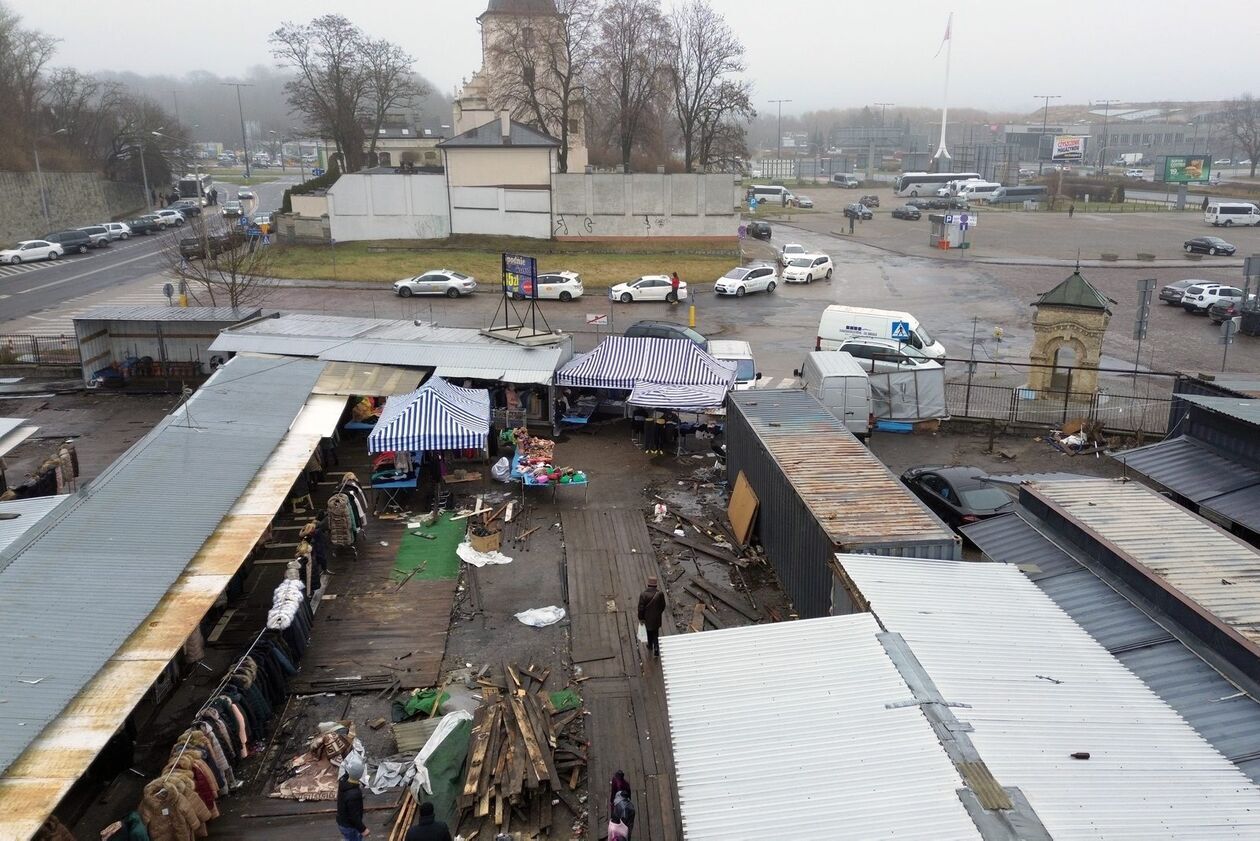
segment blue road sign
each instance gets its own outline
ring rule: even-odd
[[[321,168],[311,168],[311,175],[314,177],[319,177],[325,174],[325,170]]]
[[[893,339],[900,341],[908,341],[910,337],[910,326],[908,322],[902,321],[894,321],[892,324],[891,334]]]

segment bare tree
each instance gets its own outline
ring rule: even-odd
[[[750,82],[723,80],[714,93],[710,105],[700,113],[697,125],[698,142],[697,157],[701,170],[738,170],[747,156],[746,127],[757,115],[751,103]]]
[[[401,107],[408,107],[431,92],[427,84],[413,72],[414,58],[400,47],[384,39],[368,39],[363,42],[362,57],[369,83],[371,120],[370,128],[371,138],[367,156],[369,160],[374,161],[379,133],[390,110]]]
[[[599,40],[595,50],[594,79],[614,124],[623,166],[629,169],[635,141],[639,139],[645,115],[660,90],[668,43],[668,25],[660,10],[658,0],[611,0],[599,13],[597,25]]]
[[[558,18],[530,16],[511,17],[486,49],[497,72],[490,81],[492,108],[510,110],[515,117],[549,133],[560,141],[557,165],[560,172],[567,172],[574,135],[584,132],[584,127],[576,123],[584,105],[583,81],[591,69],[596,33],[597,0],[559,0],[557,4]]]
[[[55,51],[57,39],[40,32],[22,27],[20,17],[0,3],[0,112],[4,117],[0,122],[0,168],[25,169],[31,165],[29,158],[32,145],[40,140],[39,107],[42,90],[42,73]]]
[[[231,229],[224,225],[219,217],[193,216],[187,224],[168,236],[163,243],[162,253],[167,273],[186,285],[190,300],[198,305],[239,308],[256,306],[265,302],[275,289],[272,273],[271,245],[264,245],[258,237],[247,238],[239,229]]]
[[[732,89],[724,84],[728,75],[744,71],[744,47],[724,18],[705,0],[690,0],[675,8],[672,18],[669,76],[675,114],[679,124],[683,146],[685,171],[691,172],[696,158],[696,147],[702,143],[702,125],[715,123],[712,112],[730,110],[731,104],[719,102],[721,95],[731,93]]]
[[[1250,176],[1254,178],[1260,161],[1260,103],[1249,93],[1245,93],[1238,98],[1228,102],[1224,116],[1226,133],[1240,146],[1250,161]]]

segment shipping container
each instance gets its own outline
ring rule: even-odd
[[[837,552],[952,560],[961,559],[961,539],[920,501],[812,395],[800,390],[754,390],[729,394],[726,432],[728,481],[733,484],[742,471],[761,503],[754,531],[800,616],[810,618],[851,611],[833,603],[833,574],[831,560]]]

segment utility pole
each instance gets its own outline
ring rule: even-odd
[[[880,126],[882,129],[885,125],[885,114],[886,108],[895,104],[896,103],[877,102],[873,104],[881,108],[881,113]]]
[[[1111,105],[1120,103],[1120,100],[1109,99],[1097,101],[1094,105],[1102,105],[1104,108],[1104,117],[1102,141],[1098,156],[1098,168],[1099,174],[1102,174],[1105,166],[1105,155],[1107,147],[1108,133],[1108,125],[1109,109]]]
[[[178,101],[178,90],[173,88],[172,92],[175,121],[177,125],[181,124]]]
[[[1048,123],[1048,104],[1051,99],[1061,98],[1061,95],[1034,95],[1034,98],[1044,99],[1043,114],[1043,124],[1041,133],[1039,137],[1038,152],[1038,174],[1041,175],[1043,164],[1041,152],[1041,147],[1044,142]]]
[[[242,83],[220,83],[221,86],[228,86],[235,87],[237,96],[243,147],[245,162],[244,178],[247,180],[251,178],[251,171],[249,153],[243,113],[243,108],[241,96],[241,88],[254,86],[252,84]]]
[[[776,104],[778,108],[778,122],[777,133],[778,145],[777,160],[782,161],[782,132],[781,128],[782,104],[792,102],[791,99],[770,100],[770,104]]]

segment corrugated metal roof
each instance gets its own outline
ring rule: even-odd
[[[568,358],[568,344],[533,348],[487,339],[485,344],[468,344],[446,345],[422,340],[418,342],[380,341],[373,339],[358,339],[341,344],[322,353],[320,359],[332,361],[343,361],[433,368],[436,375],[455,380],[466,378],[501,380],[519,383],[550,383],[556,370]],[[509,371],[517,379],[508,379]]]
[[[73,321],[116,320],[173,322],[222,322],[234,324],[247,319],[256,318],[263,314],[260,308],[206,307],[144,306],[104,306],[93,308],[82,314],[74,317]]]
[[[969,739],[1002,786],[1019,788],[1054,839],[1251,839],[1260,837],[1260,790],[1013,566],[851,555],[838,559],[884,628],[903,637],[959,721],[970,726]],[[1072,758],[1076,752],[1089,752],[1089,760]]]
[[[888,706],[914,697],[875,635],[880,631],[870,614],[860,614],[662,637],[662,662],[683,827],[686,841],[767,838],[923,838],[927,826],[933,839],[977,839],[981,837],[955,792],[964,783],[917,705]]]
[[[336,338],[262,335],[224,331],[210,344],[209,351],[213,353],[259,353],[311,357],[315,357],[327,350],[340,344],[346,340]]]
[[[0,689],[6,702],[0,706],[0,770],[7,769],[147,617],[257,474],[300,411],[325,364],[309,360],[274,360],[239,357],[218,370],[181,409],[166,418],[87,487],[0,554]],[[66,621],[48,622],[53,613]]]
[[[1209,446],[1185,435],[1177,438],[1113,454],[1114,458],[1161,485],[1197,503],[1247,486],[1260,484],[1260,473],[1218,453]]]
[[[1081,479],[1097,478],[1089,475],[1064,472],[1046,472],[1042,473],[1024,473],[988,474],[983,477],[984,481],[996,484],[1017,485],[1033,482],[1050,481],[1073,481]]]
[[[991,560],[1015,565],[1078,624],[1167,703],[1221,753],[1231,760],[1254,782],[1260,782],[1260,703],[1213,667],[1123,594],[1050,540],[1020,515],[1009,514],[964,527],[964,531]],[[1160,615],[1159,622],[1170,623],[1169,617]]]
[[[27,419],[23,418],[0,418],[0,439],[7,435],[26,423]]]
[[[1203,501],[1200,505],[1201,509],[1215,514],[1225,519],[1244,526],[1256,532],[1260,532],[1260,483]]]
[[[957,542],[958,537],[890,472],[882,462],[813,397],[802,390],[754,390],[730,393],[728,400],[741,412],[835,545],[848,547],[913,540]]]
[[[1194,404],[1229,416],[1242,421],[1252,424],[1260,425],[1260,400],[1247,398],[1214,397],[1186,394],[1178,394],[1177,398]]]
[[[1208,387],[1216,386],[1242,395],[1260,398],[1260,376],[1253,374],[1225,372],[1208,374],[1186,375],[1192,383],[1199,383]]]
[[[37,525],[41,519],[71,497],[67,493],[52,496],[13,500],[0,502],[0,552]],[[7,515],[17,515],[11,518]]]
[[[276,317],[263,319],[226,331],[238,335],[299,336],[311,338],[317,337],[343,339],[359,335],[379,325],[382,320],[368,317],[339,316],[318,313],[285,313]]]
[[[1131,563],[1150,570],[1254,644],[1260,643],[1260,552],[1150,489],[1135,482],[1099,479],[1088,481],[1038,484],[1022,490],[1052,505],[1085,529],[1092,539],[1105,543]]]

